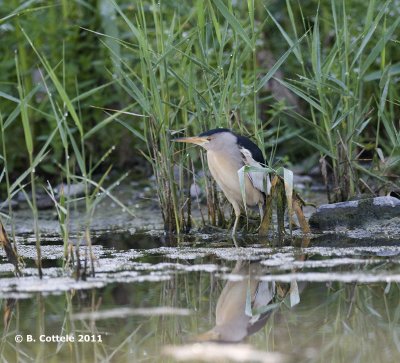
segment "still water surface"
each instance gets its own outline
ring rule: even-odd
[[[213,243],[211,239],[184,243],[179,247],[164,247],[161,238],[135,235],[128,238],[115,236],[112,241],[99,239],[94,247],[96,276],[78,282],[61,268],[62,247],[55,241],[43,246],[45,278],[40,282],[34,268],[35,249],[30,243],[21,244],[19,251],[26,261],[25,277],[16,279],[2,254],[0,268],[0,299],[3,317],[0,323],[3,331],[0,349],[0,362],[159,362],[194,361],[217,362],[227,361],[252,362],[400,362],[400,243],[377,247],[370,244],[330,246],[325,242],[323,247],[312,241],[298,241],[284,245],[249,241],[246,248],[233,248],[230,241]]]

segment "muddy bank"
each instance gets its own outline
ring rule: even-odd
[[[72,242],[76,243],[88,222],[94,243],[104,243],[111,240],[113,235],[117,233],[119,237],[115,239],[116,247],[130,245],[131,247],[146,248],[146,245],[155,246],[152,239],[157,238],[163,239],[165,245],[173,245],[185,238],[190,241],[198,240],[202,241],[215,240],[226,241],[230,240],[228,230],[215,228],[205,228],[201,223],[201,214],[207,215],[206,205],[193,203],[192,209],[193,219],[193,228],[189,235],[180,237],[164,235],[162,217],[153,183],[147,184],[132,182],[120,185],[114,196],[124,202],[129,211],[108,198],[103,200],[96,206],[93,216],[88,220],[84,200],[78,200],[70,205],[70,215],[69,232]],[[309,218],[313,233],[312,237],[324,244],[336,241],[342,244],[348,243],[379,244],[391,243],[400,240],[400,200],[392,197],[382,197],[360,201],[354,201],[332,204],[326,204],[326,197],[320,186],[315,185],[312,192],[309,185],[297,184],[302,189],[302,195],[307,202],[318,207],[304,206],[305,217]],[[14,213],[14,226],[17,239],[33,243],[33,226],[32,213],[27,204],[20,201],[18,208]],[[39,224],[42,240],[44,244],[61,237],[61,229],[55,209],[39,210]],[[255,235],[245,233],[246,228],[237,236],[242,245],[248,244],[248,239],[253,240]],[[140,245],[132,244],[131,236],[136,233],[143,233],[143,241]],[[11,225],[9,220],[5,220],[7,233],[11,234]],[[293,237],[301,237],[301,232],[295,228],[293,232]],[[286,220],[287,238],[291,238]],[[269,237],[274,238],[275,234],[271,231]],[[229,208],[226,208],[227,218],[229,217]],[[277,224],[275,220],[273,229]],[[262,239],[257,241],[262,244]]]

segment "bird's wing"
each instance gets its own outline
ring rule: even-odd
[[[254,187],[264,193],[268,195],[270,191],[270,179],[268,175],[261,169],[263,166],[252,157],[252,153],[247,149],[241,146],[240,150],[244,164],[255,167],[260,168],[260,171],[251,171],[247,173],[249,179]]]
[[[275,283],[276,282],[260,281],[257,287],[257,289],[254,295],[251,307],[252,307],[252,311],[264,311],[256,315],[252,315],[248,323],[247,330],[249,335],[254,333],[261,329],[265,324],[268,319],[272,313],[276,308],[275,303],[274,305],[276,292]]]

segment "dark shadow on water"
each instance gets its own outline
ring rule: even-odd
[[[62,267],[63,265],[62,260],[60,259],[52,259],[42,258],[42,267],[45,269],[49,268],[53,268]],[[25,267],[32,268],[36,268],[36,264],[34,260],[30,259],[24,259]]]
[[[220,229],[208,230],[203,229],[199,232],[178,235],[172,234],[166,234],[163,230],[141,231],[118,230],[96,231],[92,236],[92,244],[123,251],[132,249],[139,250],[145,250],[163,247],[208,247],[212,248],[227,247],[240,247],[244,248],[258,245],[268,247],[275,247],[277,248],[287,246],[299,247],[316,246],[326,247],[367,246],[381,246],[400,245],[400,240],[396,239],[391,239],[386,236],[371,238],[364,238],[360,236],[352,237],[341,234],[334,234],[312,235],[303,237],[298,235],[285,235],[281,238],[274,234],[267,237],[260,237],[256,234],[245,234],[239,233],[236,237],[232,238],[229,231]],[[58,235],[47,234],[43,235],[42,246],[63,245]],[[71,241],[76,244],[77,238],[72,237]],[[81,247],[85,243],[81,241]],[[50,261],[48,267],[52,267]],[[29,244],[35,243],[30,240]]]
[[[178,237],[173,235],[169,235],[156,231],[154,233],[138,232],[133,234],[128,231],[110,231],[94,237],[92,239],[93,244],[99,244],[104,247],[113,248],[119,250],[138,249],[143,250],[162,247],[175,247],[178,243]]]
[[[376,246],[393,246],[400,245],[400,239],[392,239],[385,237],[366,238],[356,237],[352,238],[350,237],[331,233],[333,234],[326,234],[312,238],[311,242],[313,246],[326,247],[353,247],[357,246],[361,247]]]

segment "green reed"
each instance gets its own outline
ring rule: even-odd
[[[41,244],[39,220],[39,212],[37,206],[37,188],[41,183],[36,171],[43,166],[47,165],[49,155],[58,153],[59,145],[53,141],[59,137],[64,155],[64,164],[56,164],[52,167],[60,173],[61,181],[67,181],[57,195],[50,183],[44,187],[53,201],[60,225],[61,234],[64,244],[64,265],[67,266],[69,261],[75,261],[74,250],[76,254],[77,277],[85,277],[87,268],[94,275],[94,257],[91,246],[90,227],[98,203],[106,197],[110,198],[124,210],[133,216],[132,212],[111,193],[127,174],[123,174],[118,180],[110,185],[105,185],[105,180],[112,167],[108,167],[99,179],[93,174],[97,169],[109,156],[114,148],[110,148],[105,154],[92,162],[86,153],[86,144],[89,136],[95,133],[95,128],[88,127],[86,134],[80,115],[79,102],[96,92],[98,88],[77,96],[72,99],[65,88],[66,72],[64,66],[61,79],[43,52],[39,50],[26,32],[22,29],[20,30],[33,51],[41,65],[38,71],[41,76],[41,83],[30,89],[26,89],[24,78],[28,76],[20,67],[20,60],[17,53],[15,60],[17,80],[18,98],[2,92],[2,97],[9,99],[16,104],[15,108],[4,120],[1,113],[1,127],[3,174],[6,178],[7,198],[9,205],[9,217],[12,218],[11,200],[19,192],[23,193],[32,211],[36,244],[38,273],[42,278],[41,259]],[[29,167],[10,182],[10,168],[7,161],[8,145],[7,140],[13,133],[11,129],[21,119],[25,143],[28,156]],[[77,238],[77,244],[73,246],[70,234],[71,208],[77,201],[77,197],[70,194],[70,187],[74,183],[83,183],[85,191],[84,196],[86,211],[86,217],[80,227],[84,230]],[[50,119],[53,126],[44,143],[39,147],[31,125],[35,122],[29,115],[36,113],[43,114]],[[33,98],[39,94],[48,102],[51,111],[45,113],[35,107]],[[85,242],[85,253],[84,272],[79,269],[79,249],[82,238]],[[14,244],[15,244],[14,222],[11,220]],[[98,124],[106,125],[108,118]],[[31,198],[27,192],[27,184],[31,192]],[[64,58],[62,64],[66,64]]]
[[[52,134],[52,142],[46,146],[40,158],[32,157],[32,162],[54,176],[60,174],[66,185],[78,181],[86,184],[86,209],[92,210],[91,169],[125,131],[131,133],[134,149],[143,150],[157,180],[157,189],[166,231],[180,232],[189,229],[192,204],[188,190],[194,178],[205,185],[210,223],[224,225],[223,204],[212,179],[199,180],[194,171],[204,167],[204,158],[193,148],[173,145],[171,141],[175,136],[192,135],[216,127],[227,127],[253,138],[263,151],[270,167],[275,167],[277,159],[296,163],[311,155],[314,161],[319,158],[331,201],[344,200],[366,191],[387,192],[395,187],[399,154],[399,131],[395,120],[399,109],[399,93],[395,85],[399,73],[395,37],[399,21],[390,15],[395,2],[378,3],[372,0],[367,3],[322,0],[318,9],[312,1],[298,3],[290,0],[276,4],[266,4],[260,1],[232,2],[223,0],[182,2],[172,6],[172,2],[143,0],[132,3],[101,0],[97,10],[87,1],[72,3],[63,0],[58,4],[37,4],[33,2],[5,4],[8,13],[0,14],[0,25],[11,25],[15,28],[6,32],[2,46],[6,59],[14,57],[8,51],[16,44],[33,149],[40,150],[43,137]],[[17,125],[22,110],[14,91],[16,74],[5,62],[3,68],[0,96],[5,100],[3,110],[5,133],[13,131],[26,141]],[[30,172],[18,158],[9,158],[7,169],[21,175],[10,194],[17,192]],[[68,212],[59,214],[64,242],[67,247],[70,201],[62,196],[59,204]],[[298,101],[297,107],[279,98],[274,90],[265,90],[272,82]],[[277,57],[271,63],[263,62],[259,56],[265,48]],[[21,154],[22,145],[18,142],[7,146],[8,155]],[[42,85],[35,85],[31,77],[35,70],[42,72]],[[43,22],[51,35],[44,37],[38,22]],[[89,144],[95,152],[92,165],[87,151]],[[50,151],[53,163],[43,156]],[[372,166],[361,159],[372,159]],[[43,102],[35,100],[39,96],[44,97]],[[103,119],[101,108],[108,114]]]
[[[36,242],[36,248],[37,256],[36,263],[38,270],[39,276],[41,279],[43,275],[42,270],[41,252],[40,239],[40,234],[38,220],[38,212],[36,203],[36,192],[35,169],[33,165],[33,143],[32,132],[30,123],[28,115],[28,108],[26,102],[25,94],[25,90],[22,84],[18,58],[16,55],[15,61],[17,69],[18,85],[18,91],[21,103],[20,102],[21,110],[21,117],[25,138],[26,146],[29,157],[29,168],[31,191],[32,197],[31,204],[34,222],[34,231]]]
[[[7,159],[7,151],[5,135],[4,124],[3,116],[0,111],[0,123],[1,133],[2,147],[2,151],[3,171],[6,183],[7,198],[8,204],[8,216],[11,221],[11,232],[13,245],[12,246],[15,256],[19,257],[18,256],[15,231],[15,225],[13,221],[13,210],[11,201],[10,182],[10,178],[8,170]],[[16,266],[16,272],[18,273],[19,266]],[[2,218],[0,216],[0,224]]]
[[[258,114],[258,91],[267,83],[293,50],[289,48],[266,75],[260,79],[256,64],[256,44],[262,27],[255,22],[254,5],[251,1],[245,6],[241,6],[240,11],[247,10],[250,17],[243,22],[236,19],[237,10],[221,1],[209,2],[197,1],[193,7],[183,5],[185,12],[173,12],[163,3],[151,2],[150,8],[145,1],[140,1],[134,17],[128,15],[116,2],[111,1],[131,35],[123,39],[111,38],[127,51],[128,56],[123,57],[115,51],[115,47],[104,41],[113,59],[117,58],[121,66],[119,83],[132,99],[131,106],[135,113],[143,115],[138,121],[144,124],[143,136],[147,144],[146,156],[153,167],[158,186],[158,194],[166,231],[182,232],[187,227],[190,212],[184,217],[181,210],[190,207],[190,196],[183,192],[190,184],[186,179],[193,179],[191,161],[199,160],[198,153],[184,146],[178,155],[170,140],[184,131],[189,136],[208,129],[223,126],[254,136],[259,144],[263,143],[264,133]],[[207,202],[212,224],[217,223],[217,213],[221,218],[219,198],[215,198],[215,183],[207,183]],[[104,33],[105,40],[110,38]]]
[[[372,155],[372,161],[376,161],[379,154],[384,154],[379,148],[385,148],[384,159],[393,157],[400,144],[400,139],[395,127],[394,104],[397,96],[390,81],[393,65],[386,63],[387,54],[394,51],[390,43],[396,33],[400,20],[386,15],[392,9],[390,0],[381,5],[371,0],[366,8],[367,14],[363,28],[355,32],[354,26],[348,21],[349,11],[347,2],[339,2],[333,1],[318,10],[305,42],[296,47],[295,55],[300,67],[298,76],[288,80],[277,80],[295,95],[307,103],[310,108],[310,118],[295,113],[294,117],[303,125],[310,128],[312,137],[300,136],[301,140],[313,146],[320,154],[321,169],[328,189],[328,197],[330,201],[343,201],[363,192],[373,190],[376,182],[370,179],[374,176],[384,184],[383,173],[367,167],[361,162],[365,155]],[[292,29],[292,36],[270,15],[289,46],[295,43],[298,30],[301,26],[293,16],[289,16]],[[332,35],[331,44],[324,49],[327,33]],[[287,12],[293,14],[291,2],[287,0]],[[329,12],[332,16],[332,21],[328,22],[324,16]],[[310,66],[306,66],[305,58],[310,56],[311,62]],[[380,71],[374,72],[377,62],[380,62]],[[307,19],[303,18],[303,25],[307,24]],[[320,31],[324,28],[324,36]],[[391,87],[393,92],[388,92]]]

